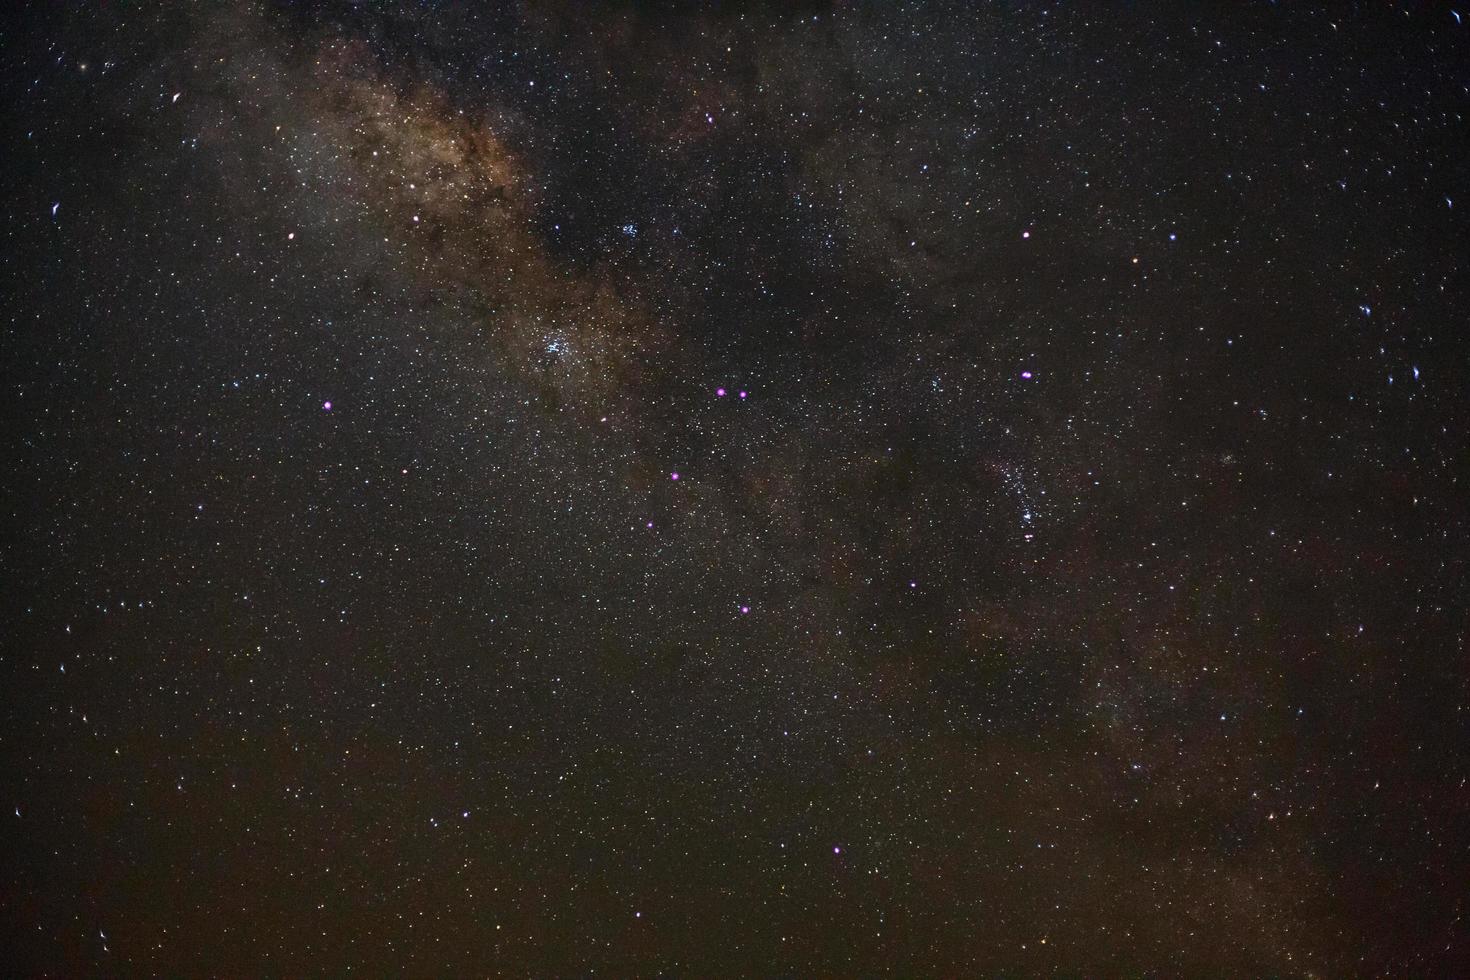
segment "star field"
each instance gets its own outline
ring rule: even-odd
[[[1470,559],[1469,10],[1432,3],[473,2],[449,0],[64,3],[7,12],[0,61],[7,96],[0,344],[0,814],[0,963],[13,975],[976,976],[1452,976],[1470,972],[1470,675],[1466,562]]]

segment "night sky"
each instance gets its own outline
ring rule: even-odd
[[[0,250],[0,968],[21,975],[973,976],[1465,976],[1470,966],[1470,6],[1411,2],[595,2],[583,0],[55,0],[11,5],[0,30],[5,214]]]

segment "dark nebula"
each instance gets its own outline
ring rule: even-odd
[[[1470,10],[1439,3],[634,2],[415,0],[54,0],[11,6],[0,39],[5,105],[0,535],[0,973],[57,976],[1470,976],[1470,22]]]

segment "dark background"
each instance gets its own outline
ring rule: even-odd
[[[1439,3],[877,3],[63,2],[15,4],[0,37],[5,102],[0,429],[0,958],[16,974],[992,975],[1452,975],[1470,972],[1470,723],[1466,636],[1470,25]]]

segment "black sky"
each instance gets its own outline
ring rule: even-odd
[[[1468,8],[1435,3],[1077,3],[88,2],[61,0],[8,11],[0,39],[5,105],[0,523],[0,944],[6,973],[29,975],[361,974],[578,976],[1455,975],[1470,972],[1470,691],[1466,639],[1470,453]]]

